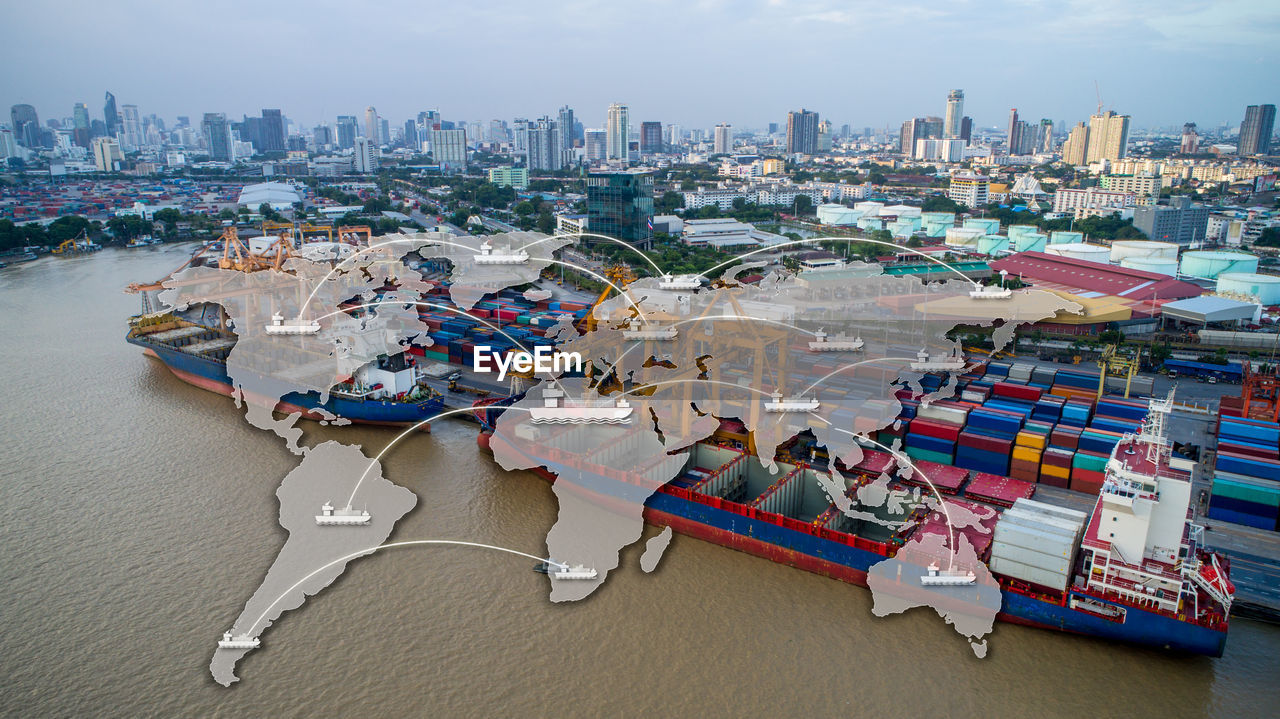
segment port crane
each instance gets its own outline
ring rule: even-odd
[[[1097,363],[1100,369],[1099,383],[1096,396],[1100,399],[1104,392],[1107,376],[1117,376],[1125,378],[1125,386],[1124,397],[1129,398],[1132,379],[1136,376],[1140,363],[1140,353],[1122,351],[1118,344],[1112,344],[1105,347]]]

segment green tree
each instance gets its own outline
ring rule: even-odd
[[[154,220],[162,223],[164,230],[164,236],[171,238],[176,236],[177,225],[183,218],[182,213],[178,210],[174,208],[165,208],[156,212],[153,216]]]
[[[813,203],[811,198],[807,195],[797,195],[794,202],[793,207],[797,216],[802,216],[810,213],[813,208]]]

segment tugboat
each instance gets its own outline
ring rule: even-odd
[[[864,347],[864,342],[860,336],[850,339],[841,334],[829,339],[827,334],[819,329],[814,335],[815,339],[808,343],[808,349],[815,352],[832,351],[861,351]]]
[[[921,584],[925,586],[955,586],[972,585],[976,580],[976,574],[972,570],[966,571],[949,569],[943,571],[935,561],[927,567],[927,574],[920,577]]]
[[[566,580],[592,580],[597,578],[598,574],[594,568],[589,568],[580,564],[574,565],[558,565],[556,569],[549,574],[555,579]]]
[[[816,410],[821,405],[816,398],[805,398],[800,396],[784,399],[781,391],[775,390],[770,396],[772,400],[765,404],[765,410],[769,412],[787,413],[792,412],[808,412]]]
[[[315,334],[322,328],[316,320],[309,321],[296,319],[286,321],[281,313],[273,313],[271,324],[265,325],[265,330],[268,335],[292,335]]]
[[[963,371],[967,365],[962,355],[958,352],[940,360],[931,359],[927,349],[922,348],[917,354],[917,361],[911,363],[910,368],[917,371],[933,372]]]
[[[349,526],[368,525],[371,520],[371,516],[367,510],[355,510],[349,506],[337,510],[327,502],[321,507],[321,514],[315,516],[316,524],[322,526]]]
[[[623,338],[630,340],[657,341],[671,341],[677,337],[678,330],[675,326],[663,327],[655,325],[645,325],[639,322],[634,318],[630,318],[628,322],[627,328],[622,330]]]
[[[510,245],[505,252],[495,253],[492,242],[487,240],[480,246],[480,253],[473,256],[475,263],[482,265],[506,265],[525,264],[529,259],[529,254],[522,249],[512,253]]]
[[[218,641],[218,649],[254,649],[259,648],[261,644],[260,639],[256,637],[252,637],[246,633],[233,636],[232,631],[227,631],[222,635],[222,639]]]
[[[607,404],[566,401],[564,392],[558,388],[548,387],[543,390],[544,406],[530,409],[531,421],[536,424],[620,424],[629,423],[634,409],[623,396]]]

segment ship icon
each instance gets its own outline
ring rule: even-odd
[[[1012,297],[1012,290],[1006,288],[994,286],[984,286],[969,292],[969,297],[973,299],[1007,299]]]
[[[355,510],[349,505],[343,508],[337,509],[327,502],[321,507],[321,514],[315,516],[316,524],[322,526],[349,526],[368,525],[371,520],[371,516],[367,510]]]
[[[864,347],[864,342],[860,336],[853,339],[848,338],[840,334],[830,338],[824,331],[820,330],[814,333],[815,340],[808,342],[808,350],[813,351],[861,351]]]
[[[509,245],[506,251],[495,252],[491,240],[486,240],[481,244],[479,253],[473,256],[475,263],[483,265],[508,265],[525,264],[529,259],[528,253],[522,249],[513,251]]]
[[[933,562],[927,568],[927,574],[920,576],[921,584],[925,586],[962,586],[975,584],[976,576],[972,570],[941,570],[937,563]]]
[[[775,390],[770,396],[771,400],[765,403],[765,410],[769,412],[787,413],[792,412],[808,412],[816,410],[821,404],[814,398],[807,398],[800,396],[784,399],[780,391]]]
[[[629,422],[634,409],[623,396],[611,401],[595,402],[567,400],[562,390],[551,387],[543,390],[544,406],[530,408],[531,421],[536,424],[620,424]]]
[[[598,575],[597,570],[585,566],[581,564],[574,565],[557,565],[555,569],[549,573],[552,578],[563,580],[591,580],[596,579]]]
[[[679,275],[663,274],[659,282],[659,288],[671,290],[694,290],[701,287],[701,278],[697,275]]]
[[[271,323],[265,326],[265,330],[268,335],[292,335],[315,334],[321,329],[320,323],[313,320],[309,321],[298,319],[286,320],[279,312],[273,314]]]
[[[656,341],[667,341],[674,340],[679,332],[675,326],[665,327],[649,324],[642,324],[634,318],[629,318],[627,327],[621,331],[624,339],[633,340]]]
[[[254,649],[259,648],[261,643],[259,638],[253,637],[246,633],[235,635],[230,631],[226,631],[218,642],[218,649]]]
[[[958,353],[939,359],[932,359],[927,350],[922,348],[917,354],[917,360],[910,364],[911,369],[924,372],[947,371],[960,371],[965,369],[967,365],[962,355]]]

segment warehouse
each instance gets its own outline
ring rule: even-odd
[[[1181,299],[1199,296],[1204,291],[1195,284],[1179,281],[1167,275],[1147,271],[1032,251],[1015,254],[990,263],[994,271],[1007,270],[1010,275],[1017,276],[1039,288],[1059,290],[1086,298],[1112,296],[1130,301]]]
[[[1162,308],[1162,325],[1169,329],[1180,329],[1188,326],[1205,327],[1213,326],[1218,327],[1234,326],[1256,321],[1262,309],[1259,305],[1216,296],[1205,296],[1165,303]]]

